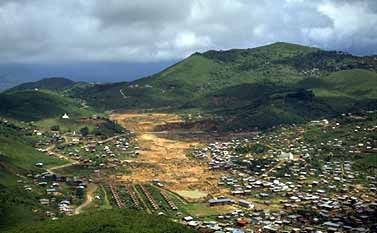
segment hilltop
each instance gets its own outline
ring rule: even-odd
[[[53,117],[58,117],[67,112],[73,116],[78,116],[90,114],[90,110],[86,109],[77,101],[59,94],[44,90],[24,90],[20,91],[10,91],[0,94],[0,116],[24,121],[33,121]]]
[[[32,90],[35,89],[44,89],[54,91],[61,91],[65,89],[73,87],[76,83],[76,82],[66,78],[60,77],[51,77],[53,78],[48,78],[42,79],[38,81],[33,82],[29,82],[18,85],[10,89],[9,91]]]
[[[127,82],[103,85],[95,85],[88,88],[80,88],[70,93],[74,96],[84,99],[91,105],[101,110],[120,109],[168,109],[176,111],[192,111],[192,109],[199,109],[212,115],[221,120],[220,124],[227,123],[232,129],[239,128],[233,122],[249,127],[269,127],[283,123],[300,122],[318,117],[329,116],[344,111],[353,111],[362,106],[375,107],[376,87],[368,84],[376,82],[377,57],[359,57],[336,51],[326,51],[316,48],[280,42],[265,46],[249,49],[235,49],[224,51],[210,51],[202,53],[195,53],[178,63],[154,75],[132,82]],[[246,125],[244,121],[244,115],[248,118]]]
[[[123,110],[137,110],[152,109],[161,111],[188,112],[193,113],[202,112],[209,116],[209,120],[216,122],[217,130],[246,130],[252,128],[267,128],[281,124],[304,122],[308,120],[324,117],[331,117],[339,113],[357,111],[364,109],[374,109],[377,105],[377,85],[370,85],[376,82],[377,56],[360,57],[337,51],[326,51],[316,48],[280,42],[260,47],[248,49],[234,49],[222,51],[209,51],[201,53],[195,53],[183,60],[154,75],[131,82],[125,82],[105,84],[90,84],[77,82],[64,78],[51,78],[23,84],[11,89],[0,96],[4,100],[0,107],[11,109],[24,109],[28,112],[37,112],[40,116],[30,118],[30,120],[59,115],[70,109],[74,114],[78,110],[71,101],[78,99],[99,111],[122,109]],[[28,100],[18,96],[17,91],[27,91]],[[52,113],[45,114],[39,111],[52,107]],[[65,106],[73,106],[65,109],[58,99],[64,97]],[[58,95],[46,97],[46,90]],[[35,89],[45,90],[36,96]],[[16,119],[28,120],[26,117]],[[12,113],[2,113],[6,116]]]

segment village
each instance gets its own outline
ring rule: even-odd
[[[360,232],[376,231],[377,194],[376,167],[372,167],[369,171],[359,167],[354,167],[355,157],[370,157],[376,163],[377,142],[375,136],[377,129],[374,112],[369,112],[362,116],[354,116],[350,114],[343,114],[340,118],[343,122],[347,122],[344,131],[348,137],[343,137],[342,132],[343,123],[333,120],[313,121],[307,124],[298,126],[285,126],[266,133],[261,133],[249,138],[235,138],[227,142],[219,142],[211,143],[207,147],[190,152],[191,156],[206,162],[210,170],[223,170],[226,174],[219,179],[218,184],[225,187],[229,190],[226,196],[215,197],[207,202],[210,206],[224,205],[238,206],[236,211],[217,216],[215,221],[209,225],[199,219],[189,219],[196,222],[195,227],[228,232],[230,227],[239,226],[238,232],[252,232],[256,230],[267,232],[303,232],[312,232],[316,231],[337,232],[345,231]],[[311,135],[311,131],[322,132],[317,135]]]
[[[109,136],[91,134],[73,131],[61,133],[53,127],[49,130],[33,127],[22,129],[30,132],[30,136],[35,141],[34,146],[37,151],[44,153],[46,157],[54,157],[66,162],[64,164],[52,167],[48,167],[41,161],[34,163],[35,169],[31,170],[26,179],[19,179],[16,183],[23,186],[25,191],[36,194],[41,208],[36,208],[35,212],[47,218],[56,219],[65,215],[70,215],[79,214],[82,207],[88,205],[88,186],[97,189],[97,183],[107,183],[107,178],[118,173],[124,173],[129,159],[137,156],[136,148],[132,142],[132,133],[127,131],[121,132],[114,132]],[[65,114],[60,118],[66,121],[70,120],[69,114]],[[96,195],[95,199],[101,199],[103,196]],[[91,120],[97,120],[98,116],[93,116]],[[100,121],[109,122],[105,118]]]
[[[193,163],[202,163],[209,174],[218,174],[217,191],[195,200],[188,199],[169,187],[169,181],[156,178],[145,181],[124,179],[126,173],[128,178],[133,176],[132,169],[144,165],[136,162],[140,154],[140,146],[133,132],[126,130],[109,136],[66,132],[34,130],[32,134],[40,139],[35,143],[35,148],[49,157],[55,157],[65,160],[67,164],[45,169],[42,161],[33,165],[45,171],[28,174],[28,180],[18,180],[19,184],[24,186],[26,192],[38,189],[41,208],[47,218],[56,219],[65,215],[72,215],[98,208],[129,208],[165,216],[202,232],[318,232],[322,231],[337,232],[345,231],[360,232],[370,232],[376,230],[377,192],[376,167],[362,167],[364,158],[376,160],[377,142],[375,135],[377,128],[374,111],[360,115],[344,114],[338,118],[310,122],[302,125],[287,125],[264,132],[254,132],[245,136],[226,137],[227,141],[215,140],[196,145],[187,151],[187,158]]]

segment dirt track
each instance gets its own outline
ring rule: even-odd
[[[139,157],[135,159],[134,164],[131,169],[131,173],[122,177],[123,181],[127,181],[140,183],[149,182],[154,179],[158,179],[165,184],[167,188],[174,191],[193,190],[198,190],[209,194],[213,194],[219,192],[217,185],[219,173],[214,173],[208,170],[207,165],[186,157],[186,150],[193,146],[197,146],[201,143],[197,141],[182,141],[178,139],[164,138],[162,137],[164,133],[168,133],[173,136],[175,131],[163,132],[153,132],[156,126],[168,123],[181,121],[177,115],[153,113],[137,114],[126,113],[128,114],[112,114],[111,119],[117,121],[128,129],[136,133],[136,137],[140,148],[139,153]]]
[[[86,208],[90,204],[91,204],[94,198],[93,197],[95,190],[96,192],[97,187],[98,186],[93,183],[90,183],[87,188],[85,200],[83,203],[74,210],[74,214],[76,215],[81,213],[82,209]]]

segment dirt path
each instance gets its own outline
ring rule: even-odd
[[[73,160],[65,155],[60,153],[54,152],[56,146],[55,144],[51,146],[50,146],[47,148],[46,149],[48,153],[51,153],[56,157],[69,161],[69,163],[52,167],[45,169],[50,173],[54,173],[54,169],[55,170],[71,166],[80,163],[77,161]]]
[[[113,136],[108,138],[101,141],[98,141],[98,143],[103,144],[103,143],[107,143],[108,142],[116,139],[120,137],[120,135],[115,135],[117,136]]]
[[[184,141],[177,139],[171,139],[175,137],[163,138],[162,132],[154,132],[154,127],[168,123],[173,123],[182,122],[178,116],[171,114],[150,113],[138,114],[126,113],[128,114],[113,114],[110,119],[115,120],[128,129],[136,133],[136,139],[140,148],[139,152],[140,156],[133,161],[130,174],[124,175],[121,180],[137,183],[141,183],[150,182],[155,179],[159,179],[169,189],[174,191],[191,190],[197,190],[209,194],[213,194],[218,192],[217,182],[220,173],[209,171],[207,165],[198,161],[186,157],[186,150],[192,147],[201,145],[199,141]],[[174,135],[174,130],[167,132],[171,135]]]
[[[86,208],[92,202],[94,198],[94,194],[97,189],[97,185],[93,183],[90,183],[87,187],[85,201],[79,206],[74,210],[74,214],[77,215],[81,213],[82,209]]]

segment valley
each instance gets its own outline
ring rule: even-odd
[[[162,114],[154,113],[134,114],[130,114],[117,114],[111,115],[111,119],[116,121],[123,125],[128,129],[135,133],[137,142],[140,147],[137,151],[140,155],[131,162],[131,168],[128,175],[123,176],[121,179],[127,182],[139,182],[143,183],[158,180],[162,182],[168,189],[178,193],[190,190],[198,190],[202,197],[219,192],[216,182],[221,173],[211,172],[207,170],[205,164],[186,157],[187,150],[201,146],[202,142],[198,140],[194,141],[190,140],[170,139],[174,137],[174,130],[156,132],[155,127],[171,123],[183,122],[178,116],[171,114]],[[169,135],[169,139],[164,137],[164,135]]]
[[[35,223],[35,233],[42,229],[63,229],[61,224],[78,221],[84,224],[83,229],[88,229],[94,221],[112,229],[153,229],[157,232],[289,232],[338,231],[371,232],[377,228],[373,218],[377,210],[377,157],[376,66],[374,58],[363,57],[286,43],[274,44],[252,49],[196,53],[155,75],[131,82],[104,84],[77,83],[63,78],[53,78],[17,86],[0,94],[0,201],[4,203],[0,212],[0,231],[13,233],[25,231],[26,224]]]

